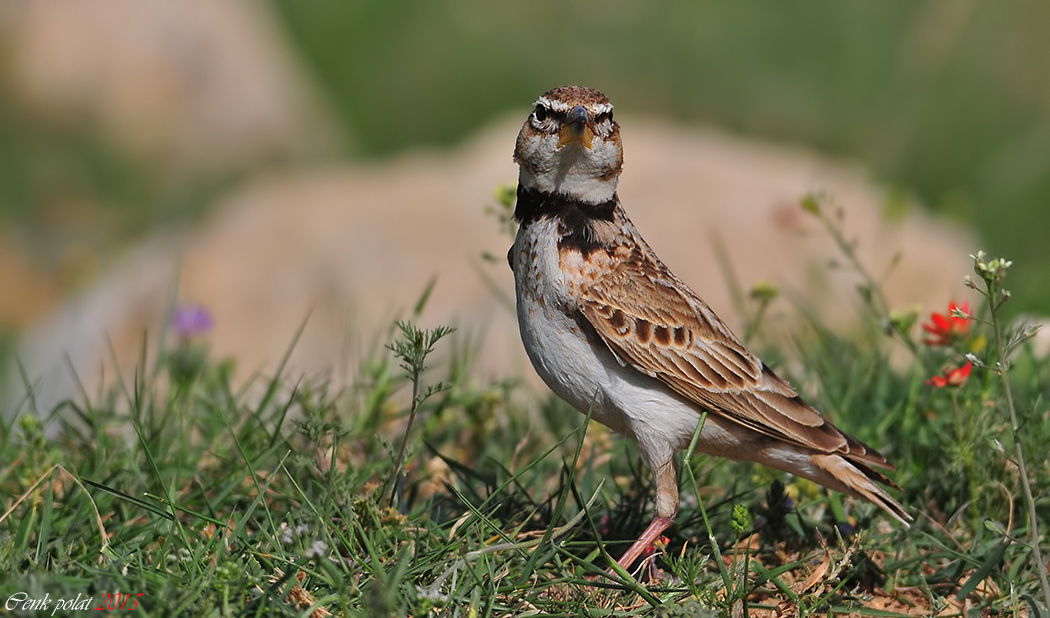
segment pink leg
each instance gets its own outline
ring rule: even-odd
[[[625,570],[629,570],[632,565],[638,558],[666,529],[673,521],[679,506],[676,474],[672,458],[668,457],[662,464],[653,467],[656,490],[656,500],[654,518],[638,540],[627,551],[618,562]]]
[[[652,521],[648,527],[639,538],[618,561],[619,565],[627,571],[642,553],[660,536],[673,521],[673,517],[662,517],[656,516]]]

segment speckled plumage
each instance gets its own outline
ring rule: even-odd
[[[628,218],[615,192],[624,152],[608,99],[599,91],[578,87],[557,88],[541,96],[518,136],[514,156],[520,167],[516,218],[521,225],[508,256],[515,276],[518,319],[523,343],[537,372],[554,392],[601,423],[633,439],[657,479],[654,522],[620,561],[626,568],[671,521],[679,508],[673,454],[687,447],[705,410],[709,413],[697,445],[700,451],[733,459],[758,462],[870,500],[906,525],[907,513],[876,483],[893,484],[873,467],[893,469],[884,456],[834,427],[740,342],[702,299],[665,267]]]

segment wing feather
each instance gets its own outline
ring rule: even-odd
[[[838,453],[874,466],[892,468],[885,458],[859,441],[841,432],[801,399],[796,392],[744,346],[715,314],[708,305],[657,261],[636,248],[629,258],[581,289],[580,311],[612,352],[633,368],[659,380],[688,400],[709,411],[765,435],[827,453]]]

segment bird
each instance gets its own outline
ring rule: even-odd
[[[719,457],[762,464],[872,502],[907,527],[910,515],[881,485],[899,489],[881,470],[893,471],[893,465],[876,450],[834,426],[749,350],[708,305],[662,263],[629,219],[616,191],[625,155],[610,99],[597,89],[565,85],[540,95],[517,136],[513,157],[520,168],[513,216],[519,226],[507,257],[514,275],[517,319],[522,342],[533,367],[550,389],[573,407],[637,443],[638,452],[653,474],[655,490],[654,519],[618,562],[626,570],[671,525],[680,505],[674,454],[688,447],[706,413],[695,450]]]

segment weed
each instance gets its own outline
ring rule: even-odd
[[[796,382],[816,386],[816,402],[838,425],[883,450],[896,465],[902,501],[919,515],[911,530],[894,526],[862,502],[768,470],[687,452],[682,459],[682,506],[677,522],[635,573],[606,574],[616,554],[649,520],[653,492],[635,448],[553,398],[522,403],[511,379],[479,384],[462,354],[448,353],[449,329],[416,326],[422,306],[362,363],[354,387],[343,391],[280,371],[235,389],[230,360],[212,358],[203,332],[169,347],[152,365],[143,360],[135,378],[95,397],[83,395],[42,416],[59,427],[48,433],[37,415],[26,413],[0,426],[0,598],[134,600],[141,615],[262,615],[505,616],[525,613],[558,615],[745,616],[851,614],[902,616],[917,609],[931,615],[1035,615],[1045,593],[1039,532],[1050,524],[1044,502],[1050,490],[1050,423],[1043,402],[1050,384],[1050,362],[1025,346],[1030,329],[1009,327],[1001,320],[1003,263],[976,254],[975,263],[987,302],[984,310],[959,303],[931,317],[917,336],[918,312],[888,327],[892,337],[912,351],[912,367],[896,371],[887,360],[887,323],[895,317],[870,276],[861,336],[841,337],[816,324],[797,335],[797,362],[783,368]],[[758,315],[782,296],[757,295]]]

